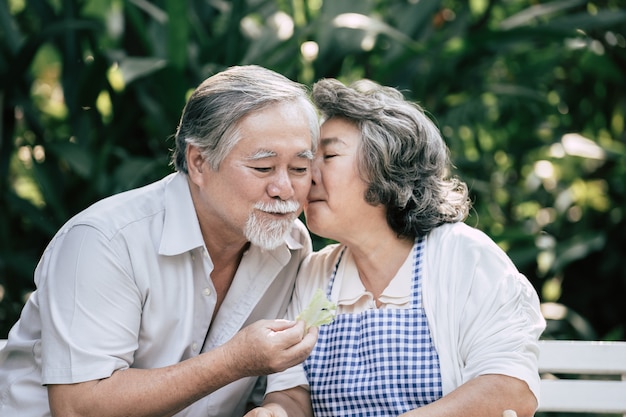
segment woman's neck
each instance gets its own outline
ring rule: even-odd
[[[409,255],[414,244],[414,240],[403,238],[398,238],[390,229],[390,233],[380,234],[372,234],[358,242],[353,241],[345,245],[350,248],[361,280],[366,289],[377,299],[395,276]]]

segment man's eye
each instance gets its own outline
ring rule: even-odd
[[[307,173],[309,168],[307,167],[296,167],[292,168],[292,171],[298,174],[303,174]]]
[[[273,168],[265,167],[251,167],[255,170],[259,172],[266,173],[271,171],[272,169]]]
[[[338,155],[336,154],[324,154],[323,157],[325,159],[330,159]]]

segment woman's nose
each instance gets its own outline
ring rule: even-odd
[[[320,168],[321,158],[314,158],[311,165],[311,176],[312,184],[315,184],[313,185],[319,184],[321,177],[321,172]]]

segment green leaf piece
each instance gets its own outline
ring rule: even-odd
[[[336,304],[326,298],[326,296],[322,289],[318,288],[307,307],[296,317],[296,320],[301,320],[305,321],[307,330],[313,326],[318,326],[331,323],[334,320],[336,311]]]

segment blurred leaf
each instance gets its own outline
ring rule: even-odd
[[[188,36],[190,27],[188,21],[187,15],[188,3],[184,1],[176,0],[166,0],[166,9],[168,18],[168,30],[167,35],[169,64],[178,69],[183,69],[186,63],[188,43]]]
[[[92,155],[85,149],[71,142],[65,141],[67,142],[61,142],[49,143],[46,148],[55,155],[58,159],[66,162],[67,164],[76,174],[85,179],[90,178],[93,166],[93,160]]]
[[[541,303],[541,309],[542,313],[546,319],[547,326],[542,335],[542,339],[589,340],[597,340],[597,335],[588,320],[578,313],[567,306],[557,303]]]
[[[601,10],[596,13],[592,14],[585,12],[555,18],[545,25],[548,27],[562,29],[574,29],[586,31],[614,26],[626,23],[626,10]]]
[[[553,268],[557,271],[561,271],[568,265],[576,261],[584,258],[594,252],[602,250],[606,244],[606,235],[602,232],[588,232],[581,235],[576,236],[565,242],[560,242],[558,246],[558,251]]]
[[[91,20],[67,20],[60,22],[52,22],[44,26],[37,34],[27,38],[20,48],[18,53],[12,61],[8,78],[14,81],[21,79],[21,75],[28,73],[27,70],[41,44],[48,42],[56,37],[60,37],[69,32],[76,31],[100,31],[101,25]]]
[[[500,28],[507,29],[533,24],[539,18],[545,18],[557,12],[563,12],[567,10],[587,3],[586,0],[566,0],[564,1],[556,1],[540,4],[533,5],[505,19],[500,24]]]
[[[147,183],[146,178],[150,178],[151,173],[163,165],[162,161],[148,158],[140,158],[137,157],[125,159],[115,171],[114,174],[114,183],[119,185],[114,192],[119,192],[144,185]]]
[[[36,228],[40,230],[49,238],[55,234],[59,225],[56,223],[51,223],[42,210],[35,206],[29,201],[19,197],[13,193],[7,193],[5,196],[8,205],[13,212],[19,213],[33,225]],[[33,271],[29,270],[29,274]]]
[[[37,182],[42,195],[46,203],[46,207],[53,213],[53,216],[56,221],[63,221],[63,219],[68,219],[68,213],[66,210],[67,207],[64,203],[63,199],[62,182],[58,180],[60,176],[55,171],[55,166],[47,161],[43,163],[34,163],[32,173],[34,178]]]
[[[150,2],[146,0],[127,0],[133,4],[151,17],[159,23],[164,24],[168,21],[168,14],[162,9]]]
[[[119,67],[123,75],[123,79],[127,85],[130,84],[136,80],[147,76],[165,67],[167,63],[164,59],[145,57],[125,57],[120,60]]]
[[[347,28],[365,31],[369,35],[378,35],[383,34],[411,49],[419,49],[418,44],[414,42],[411,38],[382,21],[371,17],[356,13],[344,13],[336,16],[332,21],[333,25],[339,28]]]

